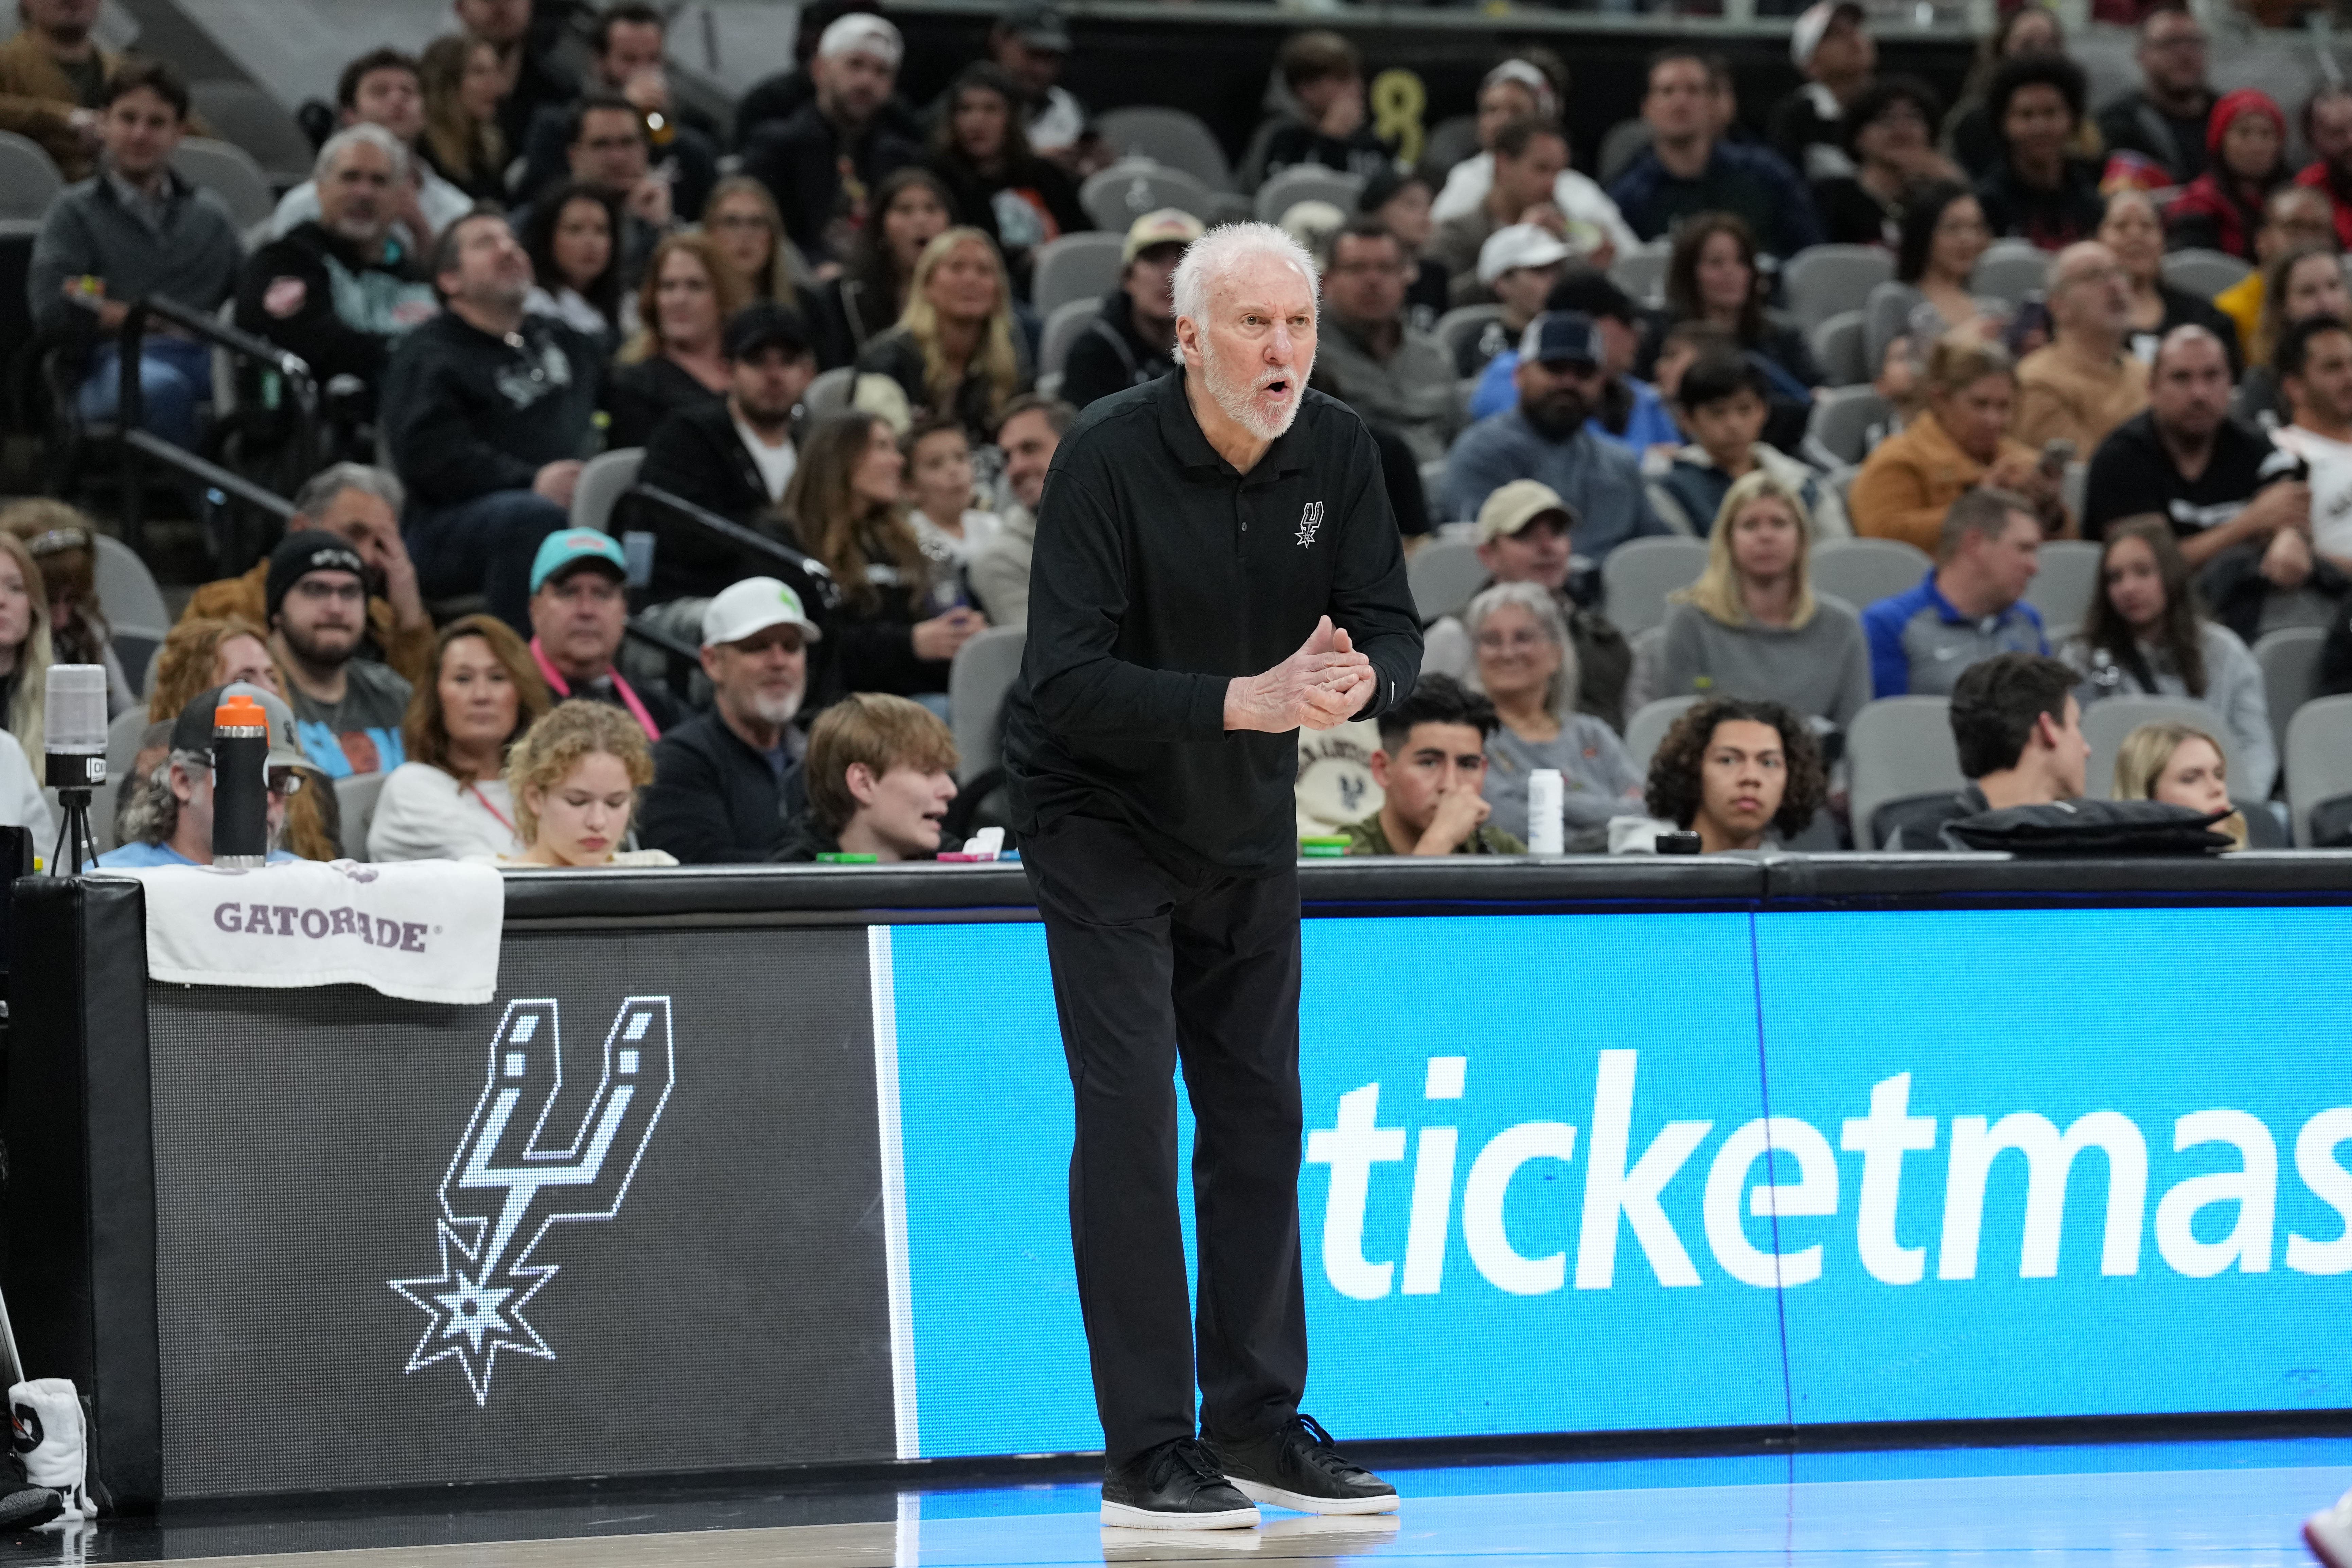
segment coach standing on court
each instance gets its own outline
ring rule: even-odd
[[[1059,446],[1039,509],[1024,664],[1006,707],[1004,751],[1022,852],[1045,928],[1060,1025],[1076,1102],[1070,1208],[1079,1291],[1106,1451],[1103,1522],[1169,1529],[1255,1525],[1254,1500],[1318,1513],[1393,1510],[1394,1489],[1338,1455],[1320,1427],[1298,1412],[1308,1366],[1297,1196],[1303,1116],[1297,1068],[1300,937],[1295,817],[1296,732],[1379,714],[1411,690],[1423,648],[1376,445],[1349,408],[1307,388],[1317,346],[1316,273],[1304,249],[1269,225],[1220,227],[1189,247],[1174,279],[1179,373],[1095,403]],[[1194,1426],[1195,1344],[1180,1223],[1174,1067],[1180,1053],[1197,1124],[1193,1182],[1199,1249],[1199,1439]]]

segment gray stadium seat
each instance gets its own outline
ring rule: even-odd
[[[571,526],[609,532],[610,519],[618,500],[635,486],[644,460],[643,448],[634,447],[605,451],[590,459],[582,467],[570,510]]]
[[[1658,698],[1665,628],[1661,625],[1644,628],[1626,638],[1633,658],[1622,700],[1622,710],[1630,713],[1635,712]]]
[[[1598,179],[1604,185],[1612,183],[1637,156],[1651,145],[1652,131],[1647,122],[1638,118],[1619,121],[1603,135],[1597,155]]]
[[[2085,794],[2102,799],[2114,795],[2116,757],[2126,736],[2144,723],[2178,721],[2193,725],[2213,735],[2221,746],[2232,786],[2244,778],[2241,758],[2222,715],[2206,704],[2190,699],[2135,694],[2104,697],[2083,709],[2082,730],[2092,750],[2085,775]]]
[[[274,188],[283,190],[312,177],[316,150],[291,114],[271,93],[251,83],[230,79],[206,79],[190,84],[194,112],[212,129],[217,138],[240,147],[252,156]]]
[[[2252,269],[2246,261],[2222,252],[2200,248],[2189,248],[2166,255],[2159,265],[2162,283],[2206,300],[2239,283]]]
[[[1609,277],[1639,304],[1654,307],[1663,304],[1664,281],[1671,247],[1661,241],[1618,254],[1609,269]]]
[[[2288,727],[2284,744],[2285,777],[2294,845],[2299,848],[2312,846],[2310,814],[2315,805],[2352,792],[2352,694],[2315,698],[2298,710]]]
[[[1916,587],[1934,563],[1929,556],[1916,547],[1901,541],[1874,538],[1853,538],[1821,542],[1811,549],[1809,565],[1812,585],[1817,594],[1836,596],[1858,612],[1873,603]]]
[[[1046,321],[1041,335],[1038,365],[1041,374],[1060,374],[1064,370],[1069,351],[1089,326],[1100,317],[1100,301],[1086,299],[1071,300],[1052,311]]]
[[[1352,214],[1364,185],[1362,177],[1317,165],[1294,165],[1269,178],[1256,192],[1253,204],[1255,214],[1262,221],[1277,224],[1289,208],[1300,201],[1318,200],[1331,203],[1344,214]]]
[[[173,623],[163,595],[150,569],[130,547],[110,535],[96,534],[96,552],[93,563],[93,584],[110,626],[118,635],[125,628],[151,631],[160,639]]]
[[[2001,299],[2015,306],[2030,295],[2043,290],[2052,255],[2022,240],[1996,241],[1979,259],[1969,283],[1974,294]]]
[[[210,138],[190,137],[184,140],[173,157],[173,168],[192,184],[212,191],[226,206],[240,232],[271,218],[278,200],[266,175],[251,154],[233,143]]]
[[[1893,257],[1885,248],[1874,246],[1825,244],[1804,248],[1782,265],[1780,278],[1788,306],[1809,332],[1837,314],[1857,310],[1874,287],[1893,278]]]
[[[1865,439],[1873,425],[1883,426],[1893,420],[1893,406],[1868,385],[1825,388],[1816,395],[1809,416],[1806,440],[1839,465],[1857,466],[1866,455]]]
[[[1091,231],[1062,236],[1034,251],[1032,279],[1032,301],[1036,310],[1048,317],[1062,305],[1079,299],[1099,300],[1118,284],[1127,224],[1115,232]]]
[[[1080,189],[1080,204],[1097,227],[1123,237],[1135,219],[1155,210],[1174,206],[1208,223],[1217,211],[1208,185],[1181,171],[1136,160],[1123,160],[1089,176]]]
[[[1926,795],[1956,793],[1965,787],[1949,724],[1948,700],[1942,697],[1904,696],[1871,701],[1859,710],[1847,730],[1846,749],[1849,764],[1851,820],[1857,848],[1867,851],[1879,847],[1874,817],[1892,803]]]
[[[1812,352],[1831,387],[1868,386],[1875,380],[1864,353],[1865,323],[1862,310],[1849,310],[1832,314],[1811,330],[1810,340]]]
[[[1003,703],[1021,667],[1026,630],[1021,626],[991,627],[972,637],[959,648],[950,668],[949,693],[952,730],[959,754],[958,781],[965,784],[1000,764]]]
[[[1636,771],[1647,776],[1654,754],[1675,722],[1701,699],[1693,694],[1661,697],[1646,702],[1627,720],[1623,746]]]
[[[848,407],[856,378],[855,367],[844,366],[822,373],[814,379],[803,396],[803,405],[810,417],[814,418],[844,411]]]
[[[1486,567],[1477,559],[1475,544],[1467,540],[1436,539],[1415,551],[1407,560],[1409,585],[1417,611],[1424,622],[1459,613],[1489,576]]]
[[[1233,183],[1230,166],[1217,138],[1203,121],[1183,110],[1154,106],[1135,106],[1107,110],[1096,119],[1097,130],[1119,156],[1141,158],[1191,174],[1213,191],[1231,190]]]
[[[349,776],[333,781],[341,822],[341,844],[345,858],[363,862],[370,858],[367,848],[368,833],[386,774],[380,772]]]
[[[1886,347],[1895,337],[1907,333],[1911,313],[1925,300],[1917,289],[1907,284],[1891,280],[1872,289],[1864,304],[1864,354],[1873,380],[1885,357]]]
[[[1418,465],[1418,472],[1430,520],[1433,526],[1457,521],[1441,516],[1443,510],[1444,479],[1448,460],[1441,457]]]
[[[64,179],[45,149],[37,142],[16,132],[0,132],[0,217],[39,219],[64,187]]]
[[[1704,540],[1683,537],[1632,539],[1612,550],[1602,564],[1603,603],[1608,617],[1627,635],[1661,624],[1665,616],[1665,595],[1693,584],[1705,569],[1708,547]]]
[[[2252,650],[2264,679],[2272,734],[2283,743],[2294,713],[2316,694],[2319,658],[2326,636],[2325,627],[2287,627],[2261,637]]]
[[[1451,116],[1431,128],[1424,141],[1420,163],[1422,167],[1437,170],[1446,170],[1476,155],[1479,151],[1475,114]]]
[[[2051,632],[2070,632],[2083,625],[2098,582],[2099,544],[2087,541],[2062,540],[2046,542],[2040,547],[2038,572],[2026,590],[2025,598],[2041,615]]]
[[[1461,307],[1448,310],[1437,320],[1433,328],[1433,334],[1445,347],[1449,360],[1458,356],[1462,344],[1476,337],[1488,322],[1500,320],[1502,307],[1497,304],[1480,304]]]

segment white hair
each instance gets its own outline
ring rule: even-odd
[[[391,179],[395,185],[407,180],[410,153],[392,132],[374,122],[358,121],[333,133],[320,147],[314,164],[314,180],[323,184],[346,151],[361,142],[373,146],[385,153],[391,167]]]
[[[1580,671],[1575,646],[1562,612],[1550,592],[1538,584],[1523,581],[1493,584],[1475,596],[1463,612],[1464,624],[1474,644],[1487,620],[1499,610],[1514,605],[1527,612],[1560,657],[1560,666],[1547,687],[1546,706],[1563,721],[1573,714]],[[1474,662],[1467,685],[1483,693],[1484,687]]]
[[[1261,222],[1243,222],[1216,226],[1187,247],[1174,275],[1172,284],[1174,315],[1179,319],[1189,318],[1204,331],[1213,289],[1248,260],[1266,256],[1295,267],[1307,286],[1311,300],[1317,296],[1318,274],[1311,255],[1296,238],[1277,226]],[[1179,364],[1183,363],[1181,340],[1172,352]]]

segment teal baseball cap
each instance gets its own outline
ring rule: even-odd
[[[607,567],[616,581],[626,582],[627,565],[622,548],[610,535],[590,529],[570,527],[546,536],[534,556],[530,579],[530,592],[535,595],[549,579],[567,572],[578,563],[593,562]]]

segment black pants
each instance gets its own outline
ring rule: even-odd
[[[1069,1204],[1080,1298],[1108,1463],[1114,1467],[1160,1443],[1194,1435],[1195,1341],[1202,1432],[1234,1439],[1263,1435],[1291,1417],[1303,1393],[1307,1363],[1297,1192],[1303,1122],[1298,1075],[1299,903],[1295,868],[1256,879],[1169,864],[1121,826],[1067,816],[1024,840],[1022,853],[1045,926],[1058,1016],[1076,1102]],[[1192,1171],[1199,1264],[1197,1318],[1188,1312],[1178,1193],[1175,1064],[1180,1054],[1197,1127]]]

